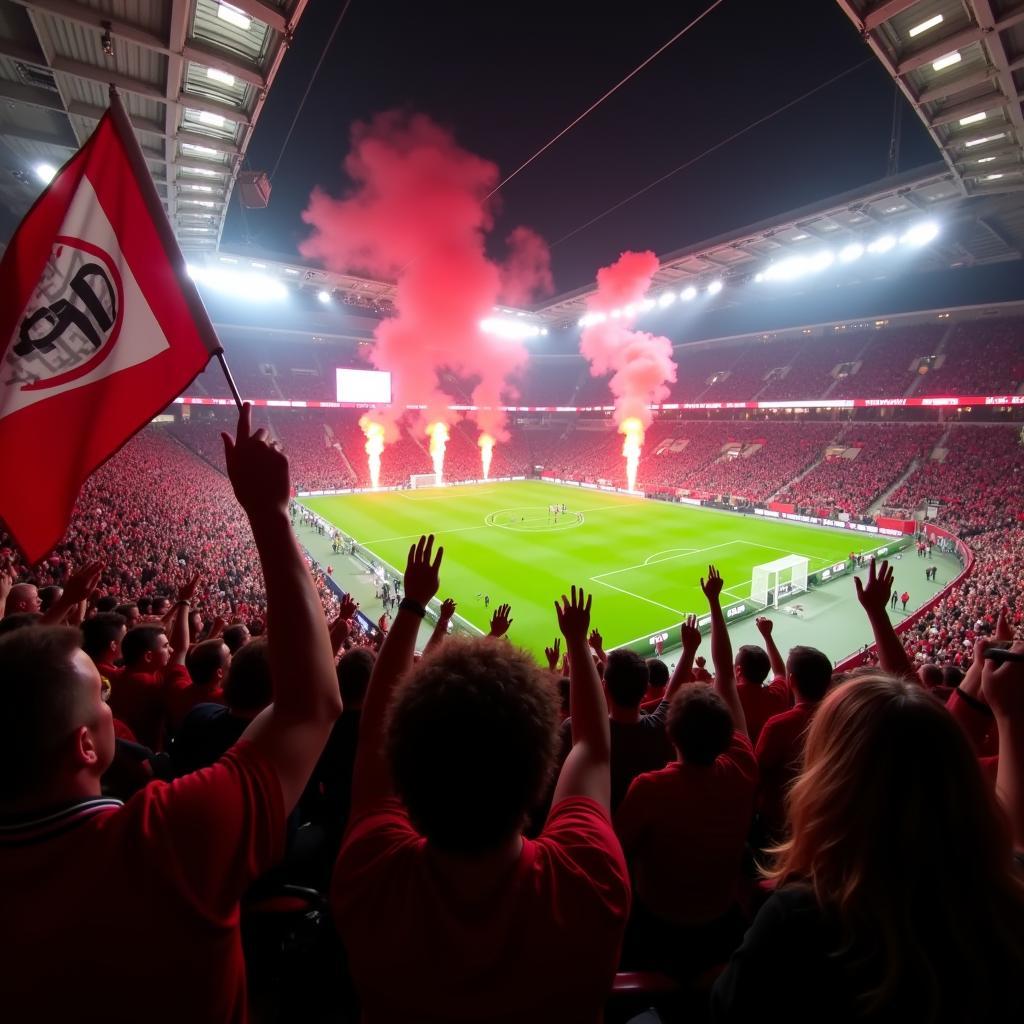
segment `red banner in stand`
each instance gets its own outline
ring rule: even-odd
[[[189,385],[220,347],[173,236],[132,129],[116,94],[111,106],[88,141],[60,171],[21,222],[0,265],[0,516],[28,561],[37,562],[61,540],[83,481]]]

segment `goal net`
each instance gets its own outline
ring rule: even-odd
[[[808,558],[798,555],[789,555],[772,562],[753,567],[751,591],[751,600],[765,607],[777,607],[781,598],[807,590],[808,568]]]
[[[439,482],[437,474],[433,473],[427,473],[425,474],[412,474],[410,477],[410,487],[414,489],[427,487],[431,488],[439,486]]]

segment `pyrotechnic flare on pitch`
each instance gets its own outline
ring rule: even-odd
[[[505,258],[500,264],[487,256],[488,241],[495,224],[493,202],[489,197],[502,177],[495,164],[463,149],[449,131],[423,115],[391,110],[352,126],[352,145],[344,164],[348,187],[338,198],[318,187],[302,216],[313,232],[300,245],[302,253],[336,271],[361,273],[395,281],[394,312],[376,325],[370,359],[376,368],[392,373],[392,406],[379,417],[385,421],[385,445],[399,438],[395,424],[409,406],[443,410],[452,399],[438,386],[441,371],[477,381],[470,397],[473,405],[494,410],[475,426],[501,442],[505,418],[501,396],[511,377],[525,367],[529,353],[522,341],[483,332],[479,323],[500,302],[518,307],[554,290],[547,245],[539,235],[525,227],[514,228],[505,240]]]
[[[629,491],[635,491],[638,468],[645,432],[644,424],[638,418],[627,418],[620,425],[618,429],[625,436],[623,451],[627,465],[627,486]]]
[[[478,440],[478,444],[481,450],[481,459],[483,475],[484,480],[489,479],[489,475],[495,442],[495,439],[490,435],[486,433],[482,433]]]
[[[377,489],[379,485],[381,458],[384,449],[385,439],[385,431],[383,425],[374,421],[364,414],[359,421],[359,425],[367,438],[365,448],[367,455],[372,488]]]
[[[611,373],[610,387],[615,401],[615,421],[625,438],[623,446],[628,489],[635,490],[645,431],[652,421],[651,405],[663,402],[670,393],[668,384],[676,380],[676,367],[672,357],[671,343],[667,338],[632,329],[632,321],[660,263],[653,252],[626,252],[613,264],[598,271],[596,292],[588,298],[588,313],[581,339],[581,354],[590,361],[591,375],[600,376]]]
[[[443,478],[444,460],[447,442],[449,438],[449,428],[442,420],[427,425],[426,431],[430,438],[429,449],[432,459],[437,484],[441,485]]]

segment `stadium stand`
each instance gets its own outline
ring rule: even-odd
[[[799,481],[783,489],[779,495],[779,500],[831,513],[836,511],[859,515],[867,512],[875,500],[904,473],[915,459],[927,458],[944,432],[939,424],[927,424],[886,426],[858,424],[851,427],[834,442],[835,453],[825,457],[822,462]]]
[[[943,362],[924,376],[916,392],[921,395],[945,395],[954,394],[977,395],[1012,395],[1017,393],[1024,381],[1024,320],[1009,318],[996,321],[969,321],[958,324],[941,354]]]

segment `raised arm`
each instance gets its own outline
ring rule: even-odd
[[[352,806],[354,811],[369,807],[393,795],[393,783],[383,747],[387,711],[399,679],[411,667],[419,628],[427,605],[439,588],[439,572],[444,549],[439,547],[435,558],[433,554],[434,535],[420,537],[418,543],[410,547],[404,578],[404,598],[379,652],[371,676],[361,715],[352,789]]]
[[[599,660],[603,665],[607,663],[607,655],[603,647],[603,638],[601,633],[596,628],[591,630],[588,640],[590,647]]]
[[[1010,822],[1014,847],[1019,852],[1024,850],[1024,661],[1013,660],[1002,662],[991,659],[995,652],[990,650],[983,670],[982,693],[994,715],[999,737],[999,754],[996,787],[997,793]],[[1024,642],[1016,641],[1008,648],[1012,657],[1024,659]]]
[[[590,623],[591,597],[573,585],[570,598],[563,595],[561,603],[554,602],[559,626],[565,639],[570,665],[570,714],[573,746],[561,770],[555,789],[552,806],[569,797],[582,795],[593,799],[610,811],[610,730],[606,703],[598,674],[589,650],[587,633]]]
[[[787,674],[785,662],[773,638],[773,621],[765,616],[758,616],[755,621],[756,626],[763,639],[769,658],[773,676],[785,678]]]
[[[456,611],[457,605],[454,599],[448,598],[442,602],[439,615],[433,631],[424,649],[425,654],[431,652],[442,644],[447,635],[449,624]]]
[[[682,685],[694,681],[692,668],[696,654],[702,639],[697,623],[697,615],[691,615],[681,624],[680,631],[682,647],[682,652],[675,668],[665,695],[665,701],[671,701]]]
[[[492,615],[490,627],[489,637],[497,639],[506,635],[512,623],[510,604],[500,604]]]
[[[190,580],[179,589],[176,602],[173,606],[168,638],[173,651],[169,664],[174,665],[184,665],[189,646],[189,631],[188,622],[192,603],[200,578],[197,572]]]
[[[360,605],[349,594],[345,594],[340,603],[338,615],[329,625],[329,636],[333,655],[338,655],[345,641],[351,633],[351,619]]]
[[[701,588],[709,604],[711,619],[711,646],[715,675],[714,687],[732,714],[735,730],[747,735],[747,724],[735,681],[732,647],[721,604],[720,597],[725,582],[714,565],[709,565],[707,581],[701,577]]]
[[[559,669],[560,649],[561,641],[561,637],[556,637],[551,647],[545,647],[545,656],[549,672],[557,676],[561,676],[562,674]]]
[[[869,620],[878,652],[880,668],[891,674],[913,680],[917,678],[914,667],[901,643],[888,614],[888,604],[892,589],[893,571],[886,560],[877,567],[873,559],[869,564],[868,580],[864,585],[858,575],[854,578],[857,596]]]
[[[96,588],[104,567],[103,562],[97,561],[88,564],[70,576],[64,586],[62,595],[41,618],[41,625],[55,625],[63,623],[74,608],[83,601],[87,601]]]
[[[267,600],[267,636],[273,703],[248,726],[242,738],[256,746],[273,766],[280,782],[285,809],[289,811],[297,804],[342,707],[325,618],[314,584],[292,533],[287,511],[290,490],[287,459],[262,428],[251,434],[251,407],[246,403],[240,413],[235,440],[222,433],[228,473],[237,499],[249,518],[264,577]]]

